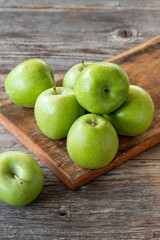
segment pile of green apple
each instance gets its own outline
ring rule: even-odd
[[[67,147],[68,153],[72,160],[80,166],[85,168],[94,169],[103,167],[113,160],[118,150],[119,142],[117,133],[124,136],[135,136],[140,134],[148,129],[153,119],[154,109],[154,105],[150,96],[145,90],[138,86],[134,85],[129,85],[129,79],[127,74],[121,67],[116,64],[107,62],[87,63],[82,62],[72,67],[65,75],[63,79],[62,87],[56,87],[53,72],[49,64],[40,59],[30,59],[23,62],[13,69],[7,77],[5,84],[5,88],[9,96],[14,103],[23,107],[34,108],[35,118],[38,126],[43,133],[49,138],[53,140],[67,137]]]

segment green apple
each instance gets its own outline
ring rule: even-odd
[[[40,95],[37,100],[35,106],[35,116],[37,124],[42,132],[49,138],[54,139],[61,139],[66,137],[69,129],[73,123],[76,119],[83,115],[85,110],[80,106],[75,97],[74,91],[73,90],[69,88],[60,87],[54,88],[56,87],[49,89],[40,94]]]
[[[97,169],[103,167],[112,161],[115,156],[117,152],[119,143],[117,134],[111,123],[101,116],[96,114],[87,114],[82,116],[74,122],[69,131],[67,137],[67,147],[68,153],[72,160],[80,166],[86,168],[93,169]]]
[[[125,71],[121,67],[116,64],[104,62],[95,63],[88,66],[79,74],[76,80],[74,87],[75,95],[80,105],[88,111],[92,113],[102,114],[109,113],[117,109],[125,100],[128,94],[129,86],[129,80],[127,75]]]
[[[0,200],[8,204],[16,206],[21,206],[26,205],[33,201],[39,194],[42,188],[43,184],[43,174],[41,169],[36,161],[33,157],[26,153],[18,151],[12,151],[8,152],[5,152],[0,154]]]
[[[43,91],[52,87],[55,85],[53,72],[49,64],[43,60],[39,59],[30,59],[21,63],[14,68],[9,74],[6,79],[5,84],[5,88],[7,92],[7,93],[13,102],[23,107],[33,108],[35,104],[36,100],[40,93],[44,92]]]
[[[113,125],[118,133],[118,134],[126,136],[134,136],[138,135],[142,133],[148,129],[153,119],[154,109],[154,105],[152,100],[150,96],[145,90],[140,87],[134,85],[130,85],[129,92],[129,94],[127,98],[123,104],[115,111],[113,113],[104,115],[106,119],[110,120]]]
[[[74,66],[70,68],[64,76],[62,85],[64,86],[62,87],[74,88],[74,84],[76,80],[76,79],[82,70],[89,65],[93,63],[89,62],[85,62],[85,64],[82,60],[82,63],[74,65]]]

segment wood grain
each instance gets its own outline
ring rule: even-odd
[[[79,11],[59,10],[19,9],[0,9],[0,24],[1,28],[0,35],[0,72],[8,72],[19,63],[29,58],[39,57],[47,61],[52,67],[55,72],[65,72],[73,65],[79,62],[83,59],[87,61],[101,61],[112,57],[143,42],[156,35],[160,34],[159,21],[159,12],[153,11],[122,10],[116,11],[113,10],[108,12],[104,11]],[[124,29],[127,31],[128,35],[122,34]]]
[[[76,1],[70,0],[66,1],[60,0],[44,0],[46,1],[40,0],[36,0],[28,1],[24,0],[18,1],[12,1],[0,0],[0,6],[4,8],[6,7],[15,8],[19,8],[42,9],[51,9],[55,8],[60,9],[77,9],[82,10],[86,9],[97,10],[101,9],[106,10],[132,9],[151,10],[155,10],[160,9],[160,4],[159,0],[151,0],[153,1],[147,0],[137,0],[139,1],[133,0],[117,0],[107,1],[101,0],[97,1],[97,0],[88,1],[80,0]]]
[[[72,162],[67,153],[65,144],[65,140],[53,141],[50,140],[41,133],[37,126],[34,118],[33,109],[24,109],[8,101],[3,102],[1,106],[0,120],[3,125],[10,131],[32,152],[42,161],[69,187],[74,190],[88,182],[107,171],[119,165],[128,159],[154,145],[160,141],[160,105],[159,96],[160,90],[159,85],[159,68],[160,62],[159,58],[160,50],[160,36],[159,36],[145,43],[140,46],[109,60],[109,61],[117,63],[125,69],[129,76],[132,84],[136,84],[147,90],[152,97],[155,105],[155,113],[154,120],[149,130],[142,135],[132,138],[120,137],[120,141],[119,152],[113,161],[105,167],[97,170],[91,170],[82,168]],[[59,80],[58,85],[62,83]]]
[[[76,191],[71,191],[52,174],[47,168],[42,168],[45,176],[44,188],[39,196],[34,202],[27,206],[21,208],[9,206],[2,203],[0,205],[1,212],[0,217],[1,222],[0,226],[1,236],[2,240],[14,239],[19,240],[92,240],[115,240],[119,239],[128,240],[157,240],[160,236],[160,220],[159,209],[160,191],[158,191],[160,179],[160,165],[159,161],[132,160],[125,163],[89,184]]]

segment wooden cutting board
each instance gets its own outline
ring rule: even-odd
[[[109,62],[113,62],[119,64],[128,73],[131,84],[135,84],[144,88],[151,96],[155,105],[155,112],[154,119],[151,126],[147,132],[135,137],[119,137],[120,144],[118,153],[113,161],[103,168],[96,170],[91,170],[82,168],[72,162],[67,153],[66,146],[66,140],[51,140],[44,136],[38,128],[35,121],[33,109],[28,109],[17,106],[9,100],[5,101],[0,104],[0,122],[36,156],[61,179],[70,189],[74,190],[85,184],[100,175],[119,165],[130,158],[152,146],[159,142],[160,142],[160,35],[139,46],[108,60]],[[58,86],[62,84],[62,79],[57,81]]]

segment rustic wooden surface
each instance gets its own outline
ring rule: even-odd
[[[118,166],[130,158],[160,142],[160,97],[159,99],[160,87],[159,83],[160,73],[159,69],[160,65],[160,35],[140,45],[110,59],[108,61],[119,64],[127,73],[130,79],[130,84],[137,85],[147,90],[153,99],[155,111],[154,114],[154,118],[150,127],[146,132],[138,136],[130,138],[119,136],[119,149],[117,154],[113,161],[104,167],[96,170],[84,169],[73,162],[68,155],[66,147],[66,139],[53,141],[49,139],[41,132],[36,123],[33,109],[28,109],[15,105],[10,99],[3,101],[0,105],[0,122],[36,156],[40,160],[60,178],[70,189],[74,190],[80,187],[104,173]],[[62,86],[62,78],[55,81],[57,86]]]
[[[10,239],[25,240],[35,239],[56,240],[81,239],[85,240],[120,239],[153,239],[158,240],[160,236],[160,161],[159,144],[125,163],[74,192],[70,190],[40,162],[45,178],[44,188],[38,198],[28,206],[21,208],[16,208],[0,203],[0,238],[6,240]],[[159,24],[160,2],[144,0],[136,1],[127,0],[115,1],[61,1],[55,0],[39,1],[10,1],[0,0],[0,73],[9,72],[16,64],[27,58],[34,57],[41,57],[48,61],[56,72],[64,72],[71,66],[83,58],[87,60],[103,60],[114,56],[155,36],[160,34]],[[4,128],[0,125],[0,152],[12,150],[20,150],[30,153],[21,143]],[[5,99],[4,86],[4,76],[0,75],[0,95]]]

